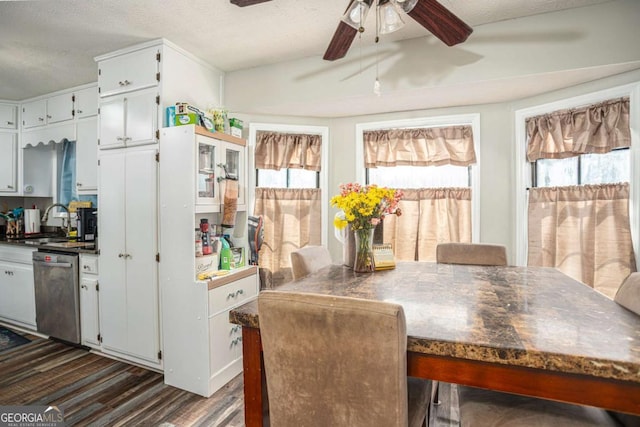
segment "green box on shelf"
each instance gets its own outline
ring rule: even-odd
[[[199,124],[199,117],[197,114],[193,113],[188,113],[184,114],[176,114],[175,117],[175,125],[177,126],[193,124]]]

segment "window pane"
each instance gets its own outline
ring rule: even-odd
[[[289,169],[290,178],[289,181],[289,188],[317,188],[317,172],[301,169]]]
[[[586,154],[581,156],[581,184],[599,184],[606,183],[629,182],[630,176],[630,149],[623,149],[621,150],[615,150],[608,153],[600,154]]]
[[[428,188],[451,187],[469,187],[469,168],[464,166],[442,165],[444,166],[407,166],[385,167],[372,168],[368,169],[368,183],[393,188]]]
[[[566,186],[571,185],[578,185],[578,157],[570,157],[572,158],[560,159],[541,159],[536,161],[537,186],[540,187]]]
[[[266,169],[258,169],[257,185],[259,187],[282,188],[286,188],[286,169],[282,169],[278,171],[274,170]]]

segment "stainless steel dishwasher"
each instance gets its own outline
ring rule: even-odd
[[[80,340],[79,284],[79,258],[78,254],[41,251],[33,252],[33,266],[35,285],[36,323],[38,332],[72,343],[79,344]]]

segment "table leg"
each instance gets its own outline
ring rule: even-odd
[[[263,427],[263,400],[262,385],[264,377],[262,361],[261,343],[260,332],[258,328],[242,327],[243,357],[244,395],[245,423],[246,427]]]

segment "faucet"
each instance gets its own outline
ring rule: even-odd
[[[55,203],[47,207],[41,219],[41,222],[44,223],[48,220],[49,213],[51,209],[55,207],[59,207],[63,208],[66,212],[67,214],[66,233],[66,237],[69,237],[71,230],[71,223],[70,212],[68,207],[62,204],[58,203]]]

